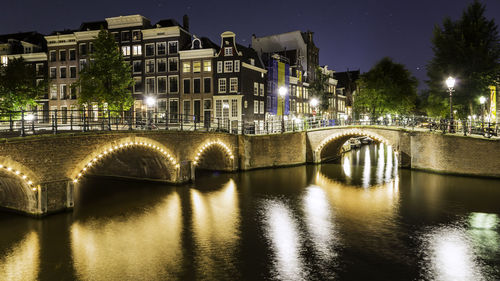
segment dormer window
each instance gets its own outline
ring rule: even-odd
[[[231,56],[233,55],[233,51],[232,47],[228,47],[224,48],[224,55],[227,56]]]
[[[252,58],[250,58],[250,63],[251,65],[255,65],[255,60]]]

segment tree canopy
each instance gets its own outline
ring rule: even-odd
[[[106,103],[108,108],[114,110],[127,110],[133,105],[133,100],[130,89],[134,82],[131,76],[131,66],[125,62],[113,35],[102,28],[93,44],[94,48],[94,52],[90,54],[90,63],[87,64],[80,73],[79,79],[73,86],[80,88],[79,101],[80,104],[88,104],[95,103],[102,107]]]
[[[493,20],[489,20],[484,16],[485,6],[478,1],[474,1],[463,13],[460,19],[453,21],[449,18],[444,19],[442,26],[435,26],[432,41],[434,56],[428,66],[429,87],[430,91],[427,111],[429,115],[445,116],[450,112],[444,109],[450,106],[447,100],[448,94],[444,80],[449,76],[455,77],[457,81],[453,95],[453,106],[461,117],[470,114],[480,95],[489,96],[488,86],[494,84],[500,73],[500,41],[497,26]]]
[[[17,111],[22,109],[26,110],[28,105],[36,105],[35,101],[47,92],[47,85],[46,81],[37,84],[35,71],[32,65],[27,63],[21,56],[20,58],[9,60],[6,65],[0,65],[0,111]]]
[[[416,78],[411,75],[404,65],[393,62],[391,58],[386,57],[381,60],[369,71],[361,75],[359,82],[360,90],[354,101],[355,110],[359,113],[368,113],[373,118],[389,113],[402,115],[411,113],[414,110],[417,97],[417,90],[418,82]]]

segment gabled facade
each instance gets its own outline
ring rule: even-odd
[[[229,30],[221,34],[221,40],[220,49],[215,58],[216,73],[214,74],[214,78],[216,87],[213,101],[215,105],[215,119],[223,124],[224,128],[233,131],[240,131],[247,127],[257,128],[264,127],[265,111],[266,76],[267,72],[258,55],[253,49],[244,47],[236,43],[235,34]]]

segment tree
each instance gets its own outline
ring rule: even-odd
[[[404,115],[410,113],[414,110],[416,102],[418,81],[402,64],[394,63],[391,58],[386,57],[381,60],[369,71],[361,75],[359,82],[360,88],[359,94],[356,97],[354,104],[355,110],[359,113],[368,113],[374,118],[389,113]]]
[[[23,109],[27,109],[27,105],[37,105],[36,100],[42,96],[47,92],[47,84],[44,80],[42,83],[37,84],[35,70],[31,64],[27,64],[21,56],[20,58],[9,60],[6,65],[0,65],[0,111],[17,111]]]
[[[474,1],[463,13],[460,19],[456,21],[446,18],[443,22],[442,27],[438,26],[435,27],[432,40],[434,55],[428,66],[428,72],[430,93],[428,101],[429,108],[428,113],[434,115],[445,113],[449,116],[449,109],[448,94],[444,81],[449,76],[455,77],[457,82],[453,96],[453,107],[462,118],[472,113],[473,107],[481,95],[489,96],[487,87],[493,84],[500,72],[500,41],[498,31],[494,20],[489,20],[484,16],[485,6],[478,1]]]
[[[315,80],[311,84],[309,89],[311,96],[315,97],[319,99],[319,106],[320,110],[325,112],[329,110],[329,100],[330,96],[327,90],[329,76],[323,73],[322,67],[317,67],[315,70]]]
[[[87,104],[96,103],[101,107],[107,104],[108,108],[112,110],[127,110],[133,105],[133,100],[130,89],[134,82],[131,76],[131,66],[125,62],[113,35],[102,28],[93,43],[95,51],[90,55],[90,63],[86,65],[80,73],[80,77],[73,87],[80,87],[79,104]]]

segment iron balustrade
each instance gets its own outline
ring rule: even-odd
[[[223,132],[234,134],[262,135],[304,131],[350,125],[398,127],[413,130],[424,130],[441,132],[447,135],[451,128],[455,134],[472,135],[481,135],[485,137],[498,136],[498,124],[472,120],[459,120],[455,119],[453,123],[448,120],[414,116],[408,117],[398,117],[354,120],[341,118],[337,119],[329,119],[319,116],[299,118],[286,118],[284,121],[280,118],[250,122],[235,120],[228,118],[214,118],[206,119],[201,115],[194,115],[161,111],[123,111],[101,110],[40,110],[36,111],[18,111],[0,112],[0,137],[14,137],[32,135],[65,133],[66,132],[111,131],[146,130],[169,130],[190,131]]]

